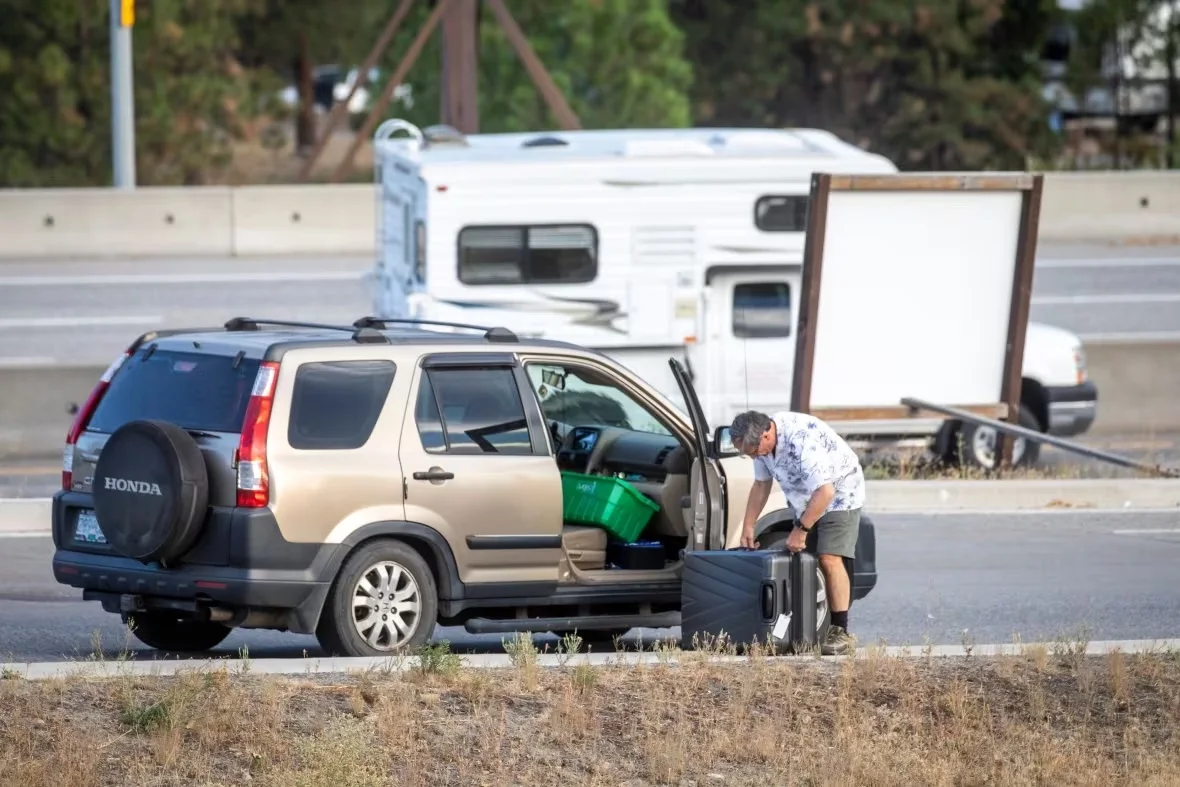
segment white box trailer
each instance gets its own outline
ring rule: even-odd
[[[377,316],[502,325],[520,334],[570,341],[597,348],[656,383],[675,402],[681,398],[666,361],[672,356],[682,359],[691,371],[710,424],[723,424],[744,409],[778,410],[791,406],[810,188],[814,173],[870,175],[899,172],[890,160],[855,147],[822,130],[718,129],[605,130],[463,135],[443,126],[422,130],[403,120],[387,120],[374,135],[378,235],[372,305]],[[1029,323],[1024,354],[1028,417],[1020,422],[1067,436],[1087,429],[1095,411],[1079,339],[1066,331]],[[905,445],[929,447],[945,454],[954,434],[944,416],[835,419],[832,424],[863,448]],[[901,272],[887,295],[897,310],[922,311],[932,298],[962,300],[964,292],[907,285]],[[995,460],[989,428],[963,427],[967,459],[986,466]],[[1017,441],[1015,459],[1033,459],[1036,447]],[[865,238],[864,251],[872,254],[872,238]],[[1053,398],[1062,405],[1054,422]],[[960,324],[931,330],[965,330]]]

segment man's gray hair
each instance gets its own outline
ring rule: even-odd
[[[738,414],[733,420],[730,427],[730,437],[735,446],[749,447],[757,444],[765,432],[770,428],[771,420],[767,414],[752,410]]]

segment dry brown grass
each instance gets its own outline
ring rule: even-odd
[[[24,787],[124,785],[570,785],[963,785],[967,784],[1180,785],[1180,661],[1174,654],[1088,656],[1040,647],[1021,656],[951,660],[889,657],[870,651],[862,659],[776,661],[753,657],[748,662],[724,665],[687,653],[676,664],[540,667],[526,644],[511,649],[516,667],[492,671],[459,668],[453,656],[433,654],[422,669],[331,676],[265,677],[217,672],[168,678],[127,676],[101,680],[0,681],[0,784]]]

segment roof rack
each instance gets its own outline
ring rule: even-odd
[[[490,342],[503,343],[515,343],[519,341],[515,333],[504,327],[492,327],[452,322],[402,318],[382,318],[371,316],[367,316],[357,319],[352,326],[357,329],[384,329],[391,325],[418,325],[448,327],[482,331],[486,340]]]
[[[224,325],[226,331],[257,331],[262,326],[292,327],[346,332],[350,333],[353,341],[364,344],[381,343],[390,344],[388,337],[376,330],[372,330],[372,326],[350,326],[298,321],[259,319],[244,317],[235,317],[227,321]]]

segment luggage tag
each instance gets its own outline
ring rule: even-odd
[[[790,621],[790,613],[779,615],[772,630],[772,634],[775,639],[781,640],[788,632]]]

